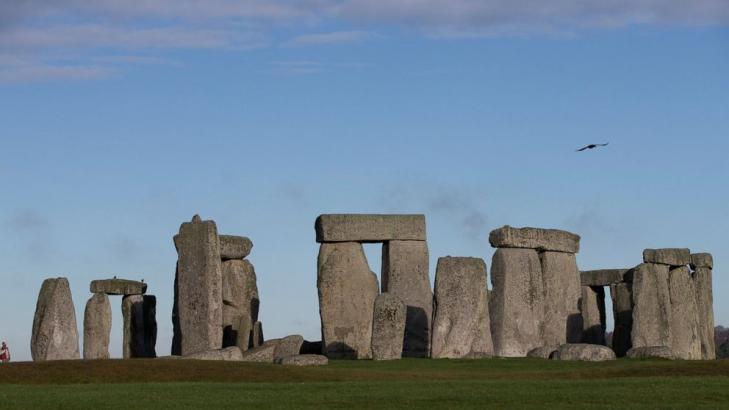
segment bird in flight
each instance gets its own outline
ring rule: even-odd
[[[584,151],[590,149],[594,149],[594,148],[607,146],[610,143],[605,143],[603,144],[591,144],[576,150],[576,152],[579,152]]]

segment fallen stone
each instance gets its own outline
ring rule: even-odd
[[[328,359],[326,356],[313,354],[302,354],[300,355],[296,355],[285,357],[280,360],[279,364],[287,366],[320,366],[328,364]]]
[[[299,335],[292,335],[279,339],[274,352],[274,361],[290,356],[297,355],[299,354],[304,341],[303,336]]]
[[[174,238],[178,253],[177,285],[176,300],[180,337],[180,349],[182,356],[198,352],[219,349],[222,345],[223,330],[222,323],[222,282],[220,248],[216,225],[214,221],[201,221],[199,216],[194,216],[192,222],[181,224],[180,233]]]
[[[219,235],[220,247],[220,255],[222,260],[237,259],[245,259],[250,253],[253,246],[252,242],[249,238],[241,236],[223,235]]]
[[[403,352],[403,342],[405,333],[406,319],[406,308],[402,301],[396,296],[389,293],[382,293],[376,297],[374,304],[374,309],[372,339],[372,358],[375,360],[388,360],[401,359]]]
[[[669,266],[664,264],[656,264],[644,263],[636,266],[633,284],[633,299],[634,303],[633,314],[633,325],[631,335],[632,347],[661,346],[670,346],[671,340],[671,304],[669,286]]]
[[[352,242],[322,243],[318,259],[318,276],[317,281],[324,348],[325,355],[330,358],[368,359],[372,358],[371,345],[374,301],[379,292],[377,277],[370,270],[361,244]]]
[[[254,267],[249,261],[236,259],[222,262],[223,304],[223,346],[237,346],[245,351],[252,345],[251,336],[252,327],[258,318],[260,301],[257,286],[256,276]]]
[[[319,216],[315,223],[316,241],[320,243],[331,242],[381,242],[393,240],[409,240],[426,241],[425,215],[388,215],[366,214],[325,214]]]
[[[708,253],[698,253],[694,254],[691,254],[691,261],[690,265],[692,270],[696,270],[698,268],[704,268],[713,269],[713,259],[712,254]]]
[[[428,357],[430,352],[432,321],[433,293],[429,275],[429,256],[427,243],[423,241],[390,241],[383,244],[382,259],[382,291],[400,298],[406,307],[406,318],[404,342],[402,355],[408,357]]]
[[[624,357],[629,349],[632,347],[631,336],[633,317],[632,283],[618,283],[610,286],[613,310],[614,324],[614,329],[612,339],[612,347],[615,352],[617,357]]]
[[[490,232],[489,241],[492,247],[499,248],[519,248],[534,249],[540,251],[551,251],[573,253],[579,253],[579,248],[580,236],[569,232],[555,229],[528,228],[514,228],[507,225]]]
[[[498,248],[493,256],[491,272],[492,290],[490,294],[491,331],[493,340],[495,355],[503,357],[524,357],[530,350],[543,345],[544,297],[541,264],[537,251],[530,249],[516,249]]]
[[[531,350],[527,353],[527,357],[532,358],[551,359],[554,354],[557,350],[559,346],[544,346],[536,348]]]
[[[140,295],[146,293],[147,288],[147,284],[143,282],[123,279],[106,279],[104,280],[93,280],[90,284],[90,289],[91,293],[104,293],[110,295]]]
[[[558,346],[567,343],[578,343],[582,340],[583,322],[580,307],[581,290],[580,281],[580,274],[577,264],[575,254],[549,251],[539,254],[541,264],[544,295],[544,329],[542,342],[546,345]]]
[[[243,355],[240,349],[235,346],[220,349],[214,349],[183,356],[183,359],[201,360],[220,361],[243,361]]]
[[[605,297],[604,288],[598,286],[594,287],[586,286],[582,286],[582,297],[580,302],[583,324],[582,342],[588,344],[605,345],[606,318],[605,305]]]
[[[604,269],[602,270],[598,270],[584,271],[580,272],[581,286],[609,286],[613,284],[625,282],[632,282],[632,269]]]
[[[31,354],[34,361],[67,360],[80,359],[78,332],[74,306],[68,280],[65,278],[45,279],[38,296],[34,319],[31,340]]]
[[[627,351],[626,356],[631,359],[648,359],[655,358],[672,360],[674,357],[670,348],[666,346],[646,346],[642,347],[636,347],[632,348]]]
[[[607,361],[616,359],[615,353],[609,348],[605,346],[592,344],[567,344],[561,345],[553,355],[551,359],[558,360],[581,361]]]
[[[110,337],[112,317],[111,308],[108,296],[103,293],[95,293],[88,301],[85,308],[84,323],[83,356],[84,359],[109,359],[109,349]]]
[[[699,336],[703,360],[714,360],[716,357],[716,353],[714,334],[713,289],[712,291],[712,268],[697,267],[693,273],[694,286],[696,294],[695,298],[697,306],[699,321]]]
[[[673,268],[669,271],[669,286],[671,306],[670,332],[671,338],[671,349],[675,358],[689,360],[700,360],[702,356],[701,343],[699,333],[699,318],[696,303],[696,292],[689,268],[685,266]]]
[[[432,352],[432,358],[470,358],[489,357],[493,355],[493,345],[490,332],[489,306],[486,277],[487,273],[485,262],[479,258],[453,257],[440,257],[436,268]]]
[[[678,266],[689,265],[691,262],[691,257],[690,250],[685,248],[665,248],[661,249],[645,249],[643,252],[643,259],[645,263],[651,263],[668,265],[673,266]]]
[[[243,352],[241,360],[246,362],[267,363],[274,363],[274,358],[275,352],[277,345],[277,340],[272,340],[264,343],[263,345],[250,349],[245,352]]]

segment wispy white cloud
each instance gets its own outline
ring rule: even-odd
[[[104,64],[136,65],[159,65],[178,66],[182,66],[181,62],[169,59],[156,57],[133,55],[110,55],[108,56],[103,56],[90,58],[92,61]]]
[[[365,31],[337,31],[335,32],[305,34],[295,37],[286,43],[286,45],[295,46],[320,45],[347,44],[359,42],[376,37],[378,36],[373,33]]]
[[[369,66],[369,64],[357,62],[326,62],[318,61],[295,60],[291,61],[275,61],[270,63],[273,72],[278,74],[289,75],[311,75],[334,71],[337,70],[349,70],[358,69]]]
[[[0,64],[0,84],[12,84],[45,81],[56,80],[81,80],[106,78],[114,73],[113,68],[97,65],[87,65],[57,64],[41,62],[34,62],[28,61],[18,64]]]

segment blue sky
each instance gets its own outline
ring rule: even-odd
[[[729,324],[729,303],[722,296],[729,288],[723,266],[729,262],[726,234],[729,229],[729,120],[729,6],[721,0],[675,1],[550,2],[438,1],[232,1],[152,0],[141,2],[63,0],[56,2],[0,2],[0,305],[4,313],[0,331],[18,359],[29,359],[29,339],[37,294],[44,277],[67,276],[71,283],[80,331],[90,280],[114,275],[148,281],[150,293],[158,295],[159,354],[169,353],[175,252],[171,237],[195,212],[218,223],[219,232],[250,236],[262,300],[261,314],[267,338],[299,333],[314,341],[319,338],[314,219],[323,212],[426,213],[432,275],[439,255],[482,256],[490,267],[489,231],[503,225],[564,228],[583,236],[580,269],[632,266],[640,262],[643,247],[686,247],[715,254],[715,312],[717,324]],[[121,356],[121,300],[113,299],[112,356]],[[573,150],[588,143],[610,141],[608,148],[578,154]],[[379,271],[379,248],[367,246],[371,268]]]

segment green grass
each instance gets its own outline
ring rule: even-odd
[[[562,362],[530,359],[444,360],[407,360],[388,362],[354,361],[336,361],[325,367],[299,368],[244,363],[159,360],[135,360],[81,361],[38,363],[18,363],[0,366],[0,408],[36,409],[81,408],[165,408],[176,409],[199,408],[462,408],[506,407],[529,408],[729,408],[729,361],[698,362],[621,360],[603,363]]]

